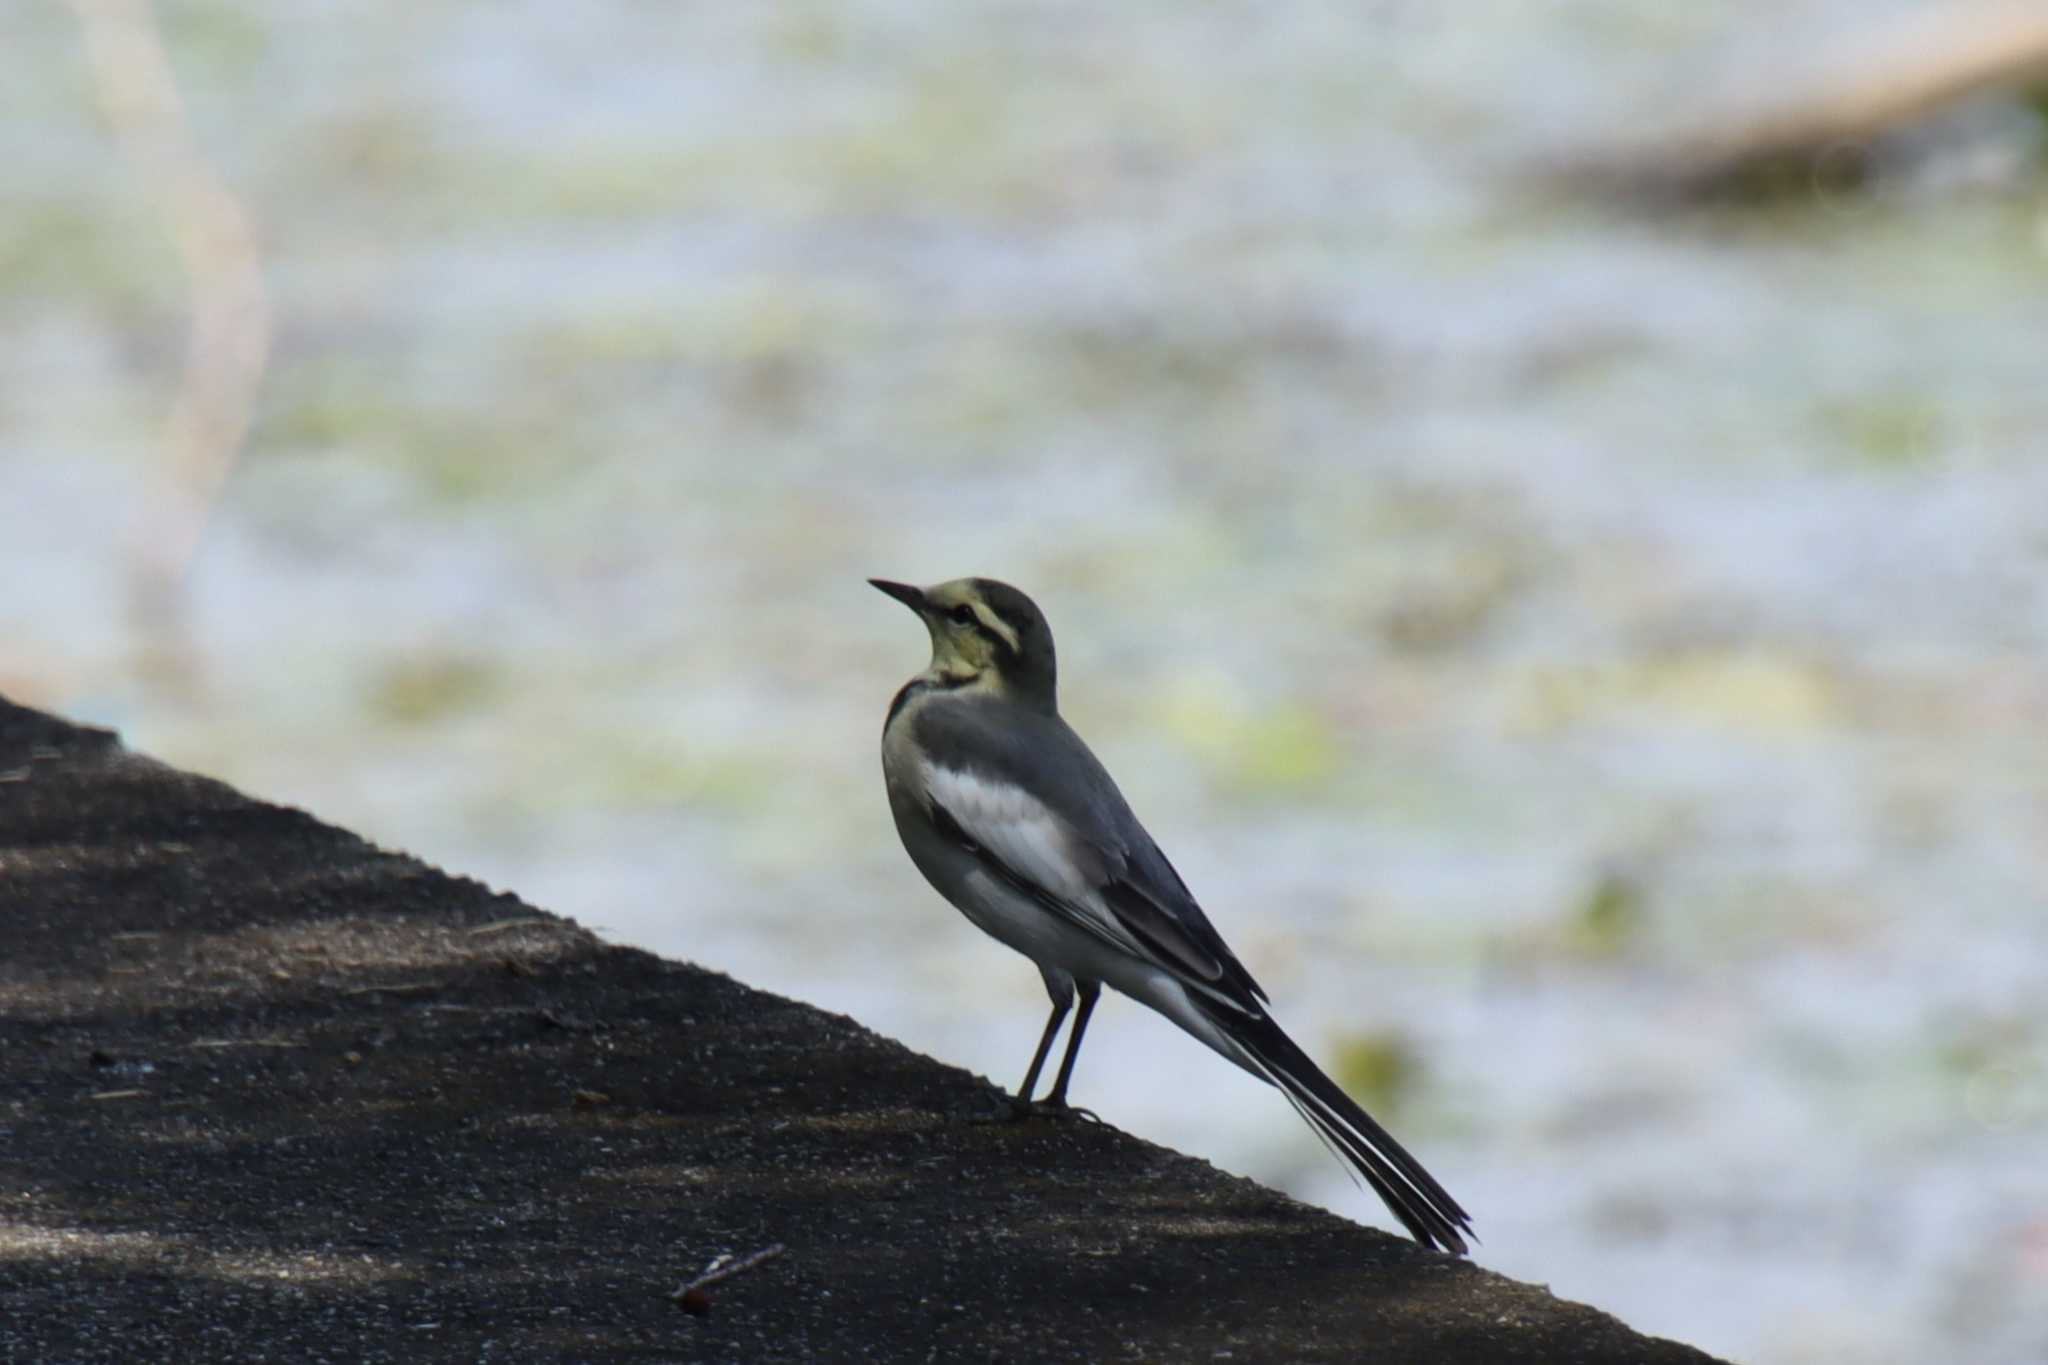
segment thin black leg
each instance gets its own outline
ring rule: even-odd
[[[1046,1102],[1054,1108],[1065,1107],[1068,1088],[1084,1034],[1101,992],[1100,983],[1080,982],[1078,986],[1080,997],[1080,1006],[1053,1089]],[[1047,1042],[1052,1037],[1048,1031]]]
[[[1029,1108],[1031,1096],[1057,1031],[1072,1005],[1072,996],[1055,997],[1051,1013],[1017,1098],[1018,1103]],[[1086,1010],[1092,1007],[1092,998],[1084,996],[1084,1021]],[[1061,1072],[1062,1090],[1067,1069],[1064,1065]]]

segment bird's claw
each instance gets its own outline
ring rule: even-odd
[[[1102,1123],[1098,1115],[1087,1108],[1069,1105],[1063,1100],[1029,1100],[1009,1096],[995,1112],[975,1117],[972,1121],[987,1124],[1009,1124],[1040,1120],[1066,1121],[1079,1120],[1094,1124]]]

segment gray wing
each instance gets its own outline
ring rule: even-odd
[[[1047,909],[1129,953],[1151,960],[1211,997],[1258,1015],[1266,995],[1229,949],[1085,743],[1060,718],[994,701],[927,708],[916,717],[918,748],[925,756],[925,784],[937,827]]]

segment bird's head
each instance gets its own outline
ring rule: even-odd
[[[925,588],[873,578],[871,585],[908,606],[922,618],[930,635],[934,655],[925,676],[945,685],[983,688],[1051,711],[1055,706],[1056,672],[1053,637],[1042,613],[1024,593],[1002,582],[983,578],[961,578]]]

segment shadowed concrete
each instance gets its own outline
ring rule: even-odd
[[[1341,1360],[1423,1362],[1705,1362],[1694,1349],[1638,1335],[1606,1315],[1316,1210],[1104,1126],[967,1123],[999,1098],[988,1084],[833,1016],[692,966],[605,944],[568,922],[224,786],[127,754],[112,735],[0,702],[0,1358],[8,1361],[377,1360]],[[741,1257],[779,1243],[783,1254],[712,1286],[689,1313],[668,1296],[722,1253]]]

